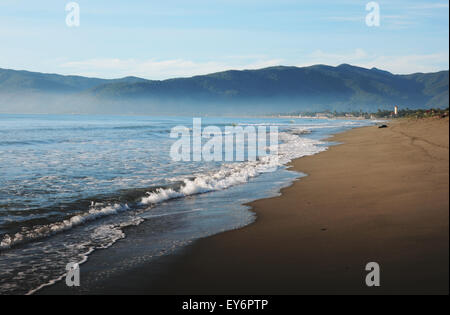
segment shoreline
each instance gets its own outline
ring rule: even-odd
[[[448,294],[448,119],[412,122],[399,120],[386,129],[371,127],[356,128],[333,136],[330,140],[342,143],[316,155],[301,158],[291,162],[290,169],[308,174],[280,191],[280,196],[258,200],[249,204],[256,217],[256,222],[237,230],[232,230],[199,240],[175,253],[107,280],[95,294],[310,294],[318,293],[333,294],[429,293]],[[380,288],[365,287],[365,265],[372,261],[379,262],[382,272]],[[44,289],[36,294],[70,293],[69,289],[56,285]],[[436,132],[441,138],[436,144]],[[419,133],[426,133],[424,139]],[[417,197],[420,192],[424,198]]]

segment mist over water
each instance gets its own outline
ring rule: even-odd
[[[90,253],[100,248],[108,248],[120,239],[125,245],[130,231],[139,226],[144,227],[145,233],[141,234],[145,247],[140,258],[133,262],[125,257],[118,269],[163,255],[198,238],[249,224],[254,218],[243,203],[275,193],[299,175],[285,170],[283,165],[295,158],[326,150],[326,144],[319,139],[343,129],[368,124],[363,121],[303,119],[203,118],[204,127],[212,125],[222,128],[232,125],[253,126],[278,126],[280,133],[280,163],[276,172],[270,173],[262,161],[227,162],[175,162],[170,157],[170,149],[175,140],[169,137],[171,129],[177,125],[192,126],[192,118],[177,117],[42,115],[0,115],[0,293],[28,293],[63,276],[68,262],[84,262]]]

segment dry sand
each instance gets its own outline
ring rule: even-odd
[[[250,226],[200,240],[179,253],[142,267],[110,280],[100,293],[207,294],[382,294],[414,294],[425,293],[449,294],[449,119],[427,120],[394,122],[386,129],[371,127],[355,129],[336,136],[332,139],[343,143],[317,155],[298,159],[292,163],[292,169],[309,174],[282,191],[282,196],[256,201],[251,204],[258,220]],[[366,264],[373,261],[381,265],[381,287],[371,289],[365,285]]]

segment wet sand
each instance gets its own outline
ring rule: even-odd
[[[343,143],[320,154],[299,159],[292,163],[292,169],[309,174],[284,190],[279,197],[256,201],[250,204],[257,215],[257,221],[250,226],[203,239],[177,253],[107,280],[99,291],[87,293],[190,294],[435,294],[449,294],[449,123],[447,118],[414,121],[395,121],[387,128],[368,127],[356,129],[337,135],[331,140]],[[365,284],[367,262],[377,262],[381,267],[381,286],[368,288]],[[56,285],[43,293],[59,293]]]

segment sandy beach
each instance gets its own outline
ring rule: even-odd
[[[112,278],[106,282],[98,293],[183,294],[430,294],[448,294],[449,236],[449,119],[428,119],[424,120],[403,120],[390,123],[388,128],[380,129],[375,126],[355,129],[335,136],[331,139],[341,143],[320,154],[299,159],[292,163],[291,169],[308,174],[281,192],[279,197],[255,201],[250,205],[257,216],[256,222],[247,227],[200,240],[174,255],[164,257],[154,262]],[[365,267],[368,262],[378,262],[381,268],[381,287],[374,288],[365,286]],[[68,292],[59,285],[46,289],[42,293],[61,293],[58,289]]]

